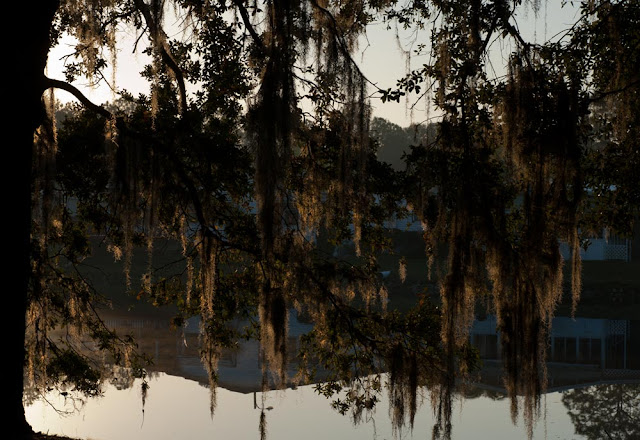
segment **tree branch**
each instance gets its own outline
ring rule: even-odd
[[[98,114],[106,118],[110,118],[114,115],[112,113],[103,107],[90,101],[81,91],[71,84],[64,81],[49,78],[45,78],[45,84],[46,88],[55,88],[60,89],[66,91],[70,93],[75,97],[84,105],[91,110]]]
[[[627,91],[629,89],[640,85],[640,79],[636,79],[636,80],[629,83],[623,87],[616,89],[602,92],[597,96],[595,96],[589,99],[589,102],[596,102],[601,100],[609,96]]]
[[[256,31],[252,24],[247,10],[241,0],[232,0],[234,4],[238,9],[244,24],[247,30],[256,44],[260,50],[263,55],[267,53],[266,49],[262,40]]]
[[[134,0],[137,7],[143,16],[149,29],[149,33],[152,43],[161,56],[165,64],[171,72],[177,83],[179,89],[180,109],[181,112],[187,109],[186,94],[186,87],[183,73],[172,54],[167,38],[166,34],[159,24],[154,18],[147,4],[142,0]]]

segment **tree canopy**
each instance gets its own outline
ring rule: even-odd
[[[286,386],[288,309],[295,308],[315,324],[302,349],[301,381],[311,379],[317,362],[332,373],[318,390],[329,397],[346,388],[348,397],[336,406],[357,416],[373,407],[381,391],[380,374],[388,373],[394,425],[413,424],[418,386],[428,386],[438,409],[434,437],[450,438],[452,396],[458,380],[478,366],[467,335],[477,301],[487,302],[497,315],[505,370],[505,386],[512,399],[512,417],[518,415],[518,396],[524,396],[524,414],[530,436],[545,386],[545,346],[554,309],[563,295],[563,262],[558,243],[570,242],[573,305],[580,299],[580,239],[594,229],[606,226],[630,235],[640,204],[638,169],[640,6],[636,1],[579,1],[576,19],[565,31],[542,43],[528,41],[517,26],[525,8],[539,14],[541,2],[512,0],[436,1],[233,1],[51,0],[33,14],[36,31],[29,43],[24,117],[20,148],[25,189],[22,263],[25,338],[15,344],[15,372],[41,387],[68,383],[88,393],[98,392],[100,375],[71,338],[53,339],[52,329],[62,325],[70,335],[89,336],[112,355],[112,361],[144,376],[144,365],[135,357],[134,342],[107,329],[99,319],[100,296],[77,268],[91,251],[89,234],[98,235],[123,264],[130,288],[156,304],[176,304],[176,327],[195,314],[201,317],[202,358],[209,371],[214,410],[216,365],[221,349],[241,337],[259,337],[265,361],[264,386]],[[408,209],[421,220],[428,266],[423,277],[438,283],[438,304],[422,294],[411,311],[387,310],[388,289],[379,275],[379,255],[394,252],[385,221],[408,215]],[[430,60],[387,89],[370,83],[353,58],[354,51],[372,20],[430,31],[420,49]],[[384,162],[374,130],[385,126],[371,117],[370,100],[397,101],[408,94],[429,102],[439,121],[415,132],[401,168]],[[130,28],[151,62],[140,74],[149,82],[149,92],[136,97],[124,91],[112,106],[96,106],[72,85],[81,78],[106,81],[105,67],[117,67],[118,29]],[[44,76],[47,52],[67,33],[78,41],[66,66],[64,81]],[[182,258],[162,274],[153,270],[153,245],[162,238],[180,244]],[[55,91],[71,92],[81,104],[56,124]],[[150,266],[139,281],[129,275],[134,248],[146,248]],[[333,247],[351,241],[355,252],[348,258],[334,257]],[[255,324],[238,331],[225,324],[240,316]],[[512,47],[502,60],[494,54],[501,43]],[[16,406],[22,408],[23,380],[15,390]],[[181,32],[169,31],[168,15],[178,20]],[[22,410],[19,429],[30,435]],[[503,61],[499,74],[492,65]]]

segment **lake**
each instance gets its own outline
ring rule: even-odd
[[[137,439],[143,440],[222,438],[259,439],[260,413],[265,409],[268,439],[353,439],[430,438],[435,420],[428,393],[422,390],[423,398],[417,413],[413,430],[406,428],[397,433],[392,427],[386,393],[372,414],[364,415],[356,425],[349,415],[341,415],[331,407],[331,401],[315,392],[313,384],[261,393],[261,373],[258,343],[250,342],[223,353],[219,366],[219,384],[216,410],[210,414],[210,393],[207,374],[199,359],[197,344],[198,322],[191,320],[181,334],[171,330],[164,319],[142,316],[114,314],[106,317],[107,324],[121,331],[128,331],[136,337],[142,349],[153,357],[154,364],[149,370],[149,389],[143,406],[140,379],[117,378],[104,388],[104,395],[81,403],[54,392],[26,407],[27,418],[34,430],[84,439],[103,440]],[[640,434],[636,423],[640,418],[640,320],[555,317],[552,326],[548,365],[548,388],[542,399],[542,412],[534,427],[533,439],[633,439]],[[499,341],[494,317],[488,316],[473,325],[470,335],[483,360],[483,367],[478,376],[456,396],[452,418],[454,439],[511,439],[526,438],[526,431],[522,417],[513,422],[510,416],[510,403],[502,383]],[[295,345],[298,337],[312,327],[296,320],[294,314],[290,320],[289,343]]]

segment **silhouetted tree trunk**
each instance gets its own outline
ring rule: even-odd
[[[10,419],[15,425],[10,427],[8,432],[17,433],[16,438],[32,438],[32,429],[26,420],[23,403],[25,349],[24,340],[26,325],[27,298],[31,271],[30,266],[30,255],[32,163],[33,135],[36,129],[42,122],[45,115],[42,97],[45,87],[44,71],[50,46],[50,32],[53,19],[59,5],[58,0],[47,0],[38,3],[36,7],[28,2],[19,7],[16,22],[23,23],[22,39],[17,35],[15,45],[20,52],[17,74],[18,88],[21,92],[21,98],[18,104],[20,110],[16,112],[17,125],[10,127],[17,161],[12,165],[18,172],[18,181],[12,182],[10,192],[18,188],[16,209],[18,213],[18,234],[20,244],[17,257],[9,257],[16,269],[11,274],[17,274],[19,291],[12,294],[16,296],[16,309],[9,312],[17,321],[15,329],[16,335],[11,337],[9,358],[11,362],[9,380],[12,385]]]
[[[632,235],[632,239],[631,258],[633,261],[640,260],[640,214],[636,214],[634,221],[633,231]]]

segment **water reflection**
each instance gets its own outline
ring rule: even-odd
[[[639,434],[633,422],[639,418],[640,396],[640,321],[557,317],[553,320],[548,353],[548,388],[544,401],[547,408],[543,425],[536,427],[534,438],[542,438],[546,433],[558,431],[555,438],[633,438]],[[237,438],[258,438],[258,412],[262,407],[274,409],[267,413],[269,432],[273,434],[284,403],[295,408],[287,410],[287,416],[294,425],[298,419],[305,419],[312,426],[347,422],[335,435],[339,438],[371,438],[383,432],[386,439],[394,435],[388,415],[388,402],[384,399],[376,410],[374,419],[363,420],[364,427],[355,428],[335,412],[325,398],[314,393],[313,388],[302,386],[298,389],[262,394],[262,363],[259,344],[255,341],[247,341],[223,352],[218,366],[219,404],[212,422],[210,416],[197,423],[212,423],[216,426],[233,418],[237,430],[242,424],[252,427],[246,433],[230,435]],[[117,389],[126,394],[140,425],[163,423],[158,417],[159,408],[172,403],[157,401],[167,399],[176,401],[185,391],[172,390],[163,395],[163,389],[183,377],[179,385],[193,390],[182,397],[182,404],[190,407],[201,406],[198,412],[207,411],[208,405],[200,401],[208,392],[209,375],[200,360],[198,332],[199,326],[196,320],[189,321],[180,332],[170,328],[166,319],[114,314],[106,317],[107,324],[121,332],[133,333],[142,350],[152,356],[153,364],[149,370],[153,377],[145,413],[142,407],[137,381],[126,379],[126,375],[115,375],[111,386],[99,403],[89,402],[83,411],[83,420],[101,417],[94,415],[88,416],[86,411],[112,415],[122,396],[112,391]],[[499,335],[494,316],[474,321],[469,338],[478,349],[484,365],[471,384],[460,384],[454,399],[463,406],[459,418],[454,414],[453,438],[467,438],[461,433],[485,430],[494,438],[500,438],[500,432],[505,431],[504,438],[525,437],[524,428],[513,425],[509,419],[509,401],[503,380]],[[73,423],[86,423],[67,418],[67,424],[55,422],[55,413],[46,411],[42,402],[32,404],[28,412],[36,429],[72,435]],[[430,431],[434,423],[430,403],[423,400],[413,433],[420,438]],[[294,353],[301,336],[313,327],[309,324],[299,322],[293,314],[290,319],[289,353]],[[84,437],[104,439],[131,437],[154,440],[161,438],[155,428],[144,428],[155,433],[150,438],[140,432],[133,434],[98,434],[102,428],[89,428]],[[210,427],[201,427],[202,431],[195,431],[185,438],[202,438]],[[289,376],[295,376],[296,358],[291,354]],[[197,389],[187,383],[198,383]],[[410,432],[400,433],[410,437]]]
[[[565,387],[617,379],[640,380],[640,321],[634,320],[555,317],[552,323],[547,362],[549,381],[548,392],[559,391]],[[208,376],[200,360],[198,340],[199,326],[197,319],[193,317],[181,331],[172,330],[165,320],[137,318],[114,315],[107,318],[107,324],[120,332],[131,332],[145,352],[152,355],[154,364],[150,369],[202,382],[208,384]],[[233,349],[224,349],[219,364],[219,386],[232,391],[247,392],[261,391],[262,367],[259,344],[256,340],[244,341]],[[483,364],[478,385],[506,392],[502,384],[502,369],[500,361],[500,336],[497,330],[495,317],[488,316],[483,319],[475,321],[470,332],[471,343],[478,349]],[[312,324],[300,322],[292,311],[289,322],[289,376],[294,377],[297,367],[295,354],[300,343],[301,336],[312,329]]]
[[[563,393],[562,400],[575,427],[576,433],[583,435],[587,438],[595,440],[604,439],[618,439],[623,440],[640,438],[640,384],[631,384],[614,383],[575,389]]]
[[[119,391],[109,387],[104,398],[90,401],[78,415],[61,418],[56,416],[48,405],[40,402],[28,408],[27,414],[36,429],[65,434],[78,438],[100,440],[170,440],[181,439],[198,440],[207,438],[234,439],[258,439],[259,408],[254,409],[254,395],[220,389],[218,395],[219,405],[213,418],[208,413],[208,389],[195,382],[178,377],[161,374],[152,380],[146,410],[142,414],[137,381],[131,389]],[[282,440],[325,440],[329,438],[357,440],[392,439],[393,435],[388,415],[389,406],[386,400],[381,401],[373,418],[365,419],[356,427],[348,417],[341,416],[330,407],[325,398],[316,394],[311,386],[301,386],[294,390],[265,392],[265,405],[272,408],[267,414],[268,438]],[[507,400],[494,400],[482,395],[455,405],[453,435],[457,439],[481,439],[510,440],[522,438],[522,427],[513,425],[507,416],[510,405]],[[574,428],[558,393],[554,393],[547,398],[548,411],[552,415],[547,432],[549,439],[578,439],[583,437],[573,435]],[[426,401],[417,415],[413,432],[404,429],[399,437],[405,439],[426,439],[434,423],[431,411]],[[536,440],[545,438],[543,428],[536,431],[534,436]],[[258,392],[258,405],[262,398]]]
[[[548,392],[561,390],[566,387],[611,380],[640,380],[640,341],[640,321],[633,320],[555,317],[552,323],[547,360]],[[470,333],[473,344],[478,348],[480,355],[485,361],[480,382],[485,385],[501,389],[501,372],[500,364],[494,361],[500,360],[500,336],[496,329],[496,322],[494,316],[474,322]]]

